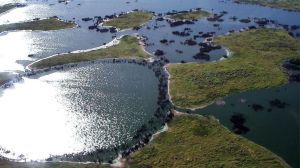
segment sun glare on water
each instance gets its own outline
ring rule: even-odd
[[[73,124],[68,117],[68,113],[63,104],[57,95],[58,90],[54,87],[47,83],[37,79],[25,79],[23,83],[18,83],[13,88],[5,90],[0,101],[1,108],[0,113],[0,130],[1,134],[0,143],[6,149],[10,151],[2,155],[17,159],[20,155],[24,155],[27,158],[36,160],[48,158],[49,154],[58,155],[81,151],[83,146],[79,144],[72,138],[74,135],[74,131],[72,125]]]

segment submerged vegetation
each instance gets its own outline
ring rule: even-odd
[[[168,16],[170,19],[176,20],[180,21],[178,20],[192,20],[199,19],[210,16],[210,13],[206,11],[202,10],[194,10],[196,11],[192,11],[181,13],[175,14]]]
[[[240,3],[245,3],[256,4],[264,6],[267,6],[275,8],[280,8],[288,10],[299,11],[300,11],[300,1],[298,0],[235,0],[235,2]]]
[[[127,35],[120,39],[120,40],[119,44],[105,48],[95,50],[87,52],[77,53],[71,53],[47,58],[34,63],[30,66],[30,68],[37,69],[45,68],[53,66],[66,64],[71,63],[75,63],[85,61],[90,61],[98,59],[109,58],[135,58],[139,59],[144,58],[148,58],[149,56],[143,49],[139,44],[139,40],[135,37]]]
[[[16,23],[10,24],[0,25],[0,32],[6,31],[21,30],[40,30],[44,31],[55,30],[63,29],[75,27],[76,26],[75,23],[71,22],[67,22],[59,20],[55,18],[48,18],[50,19],[36,20],[28,22],[20,23]]]
[[[219,44],[229,48],[233,52],[233,56],[223,61],[200,64],[195,63],[189,64],[171,65],[167,67],[171,75],[170,82],[170,94],[175,105],[185,108],[195,108],[203,106],[213,102],[218,98],[226,96],[233,93],[254,89],[259,89],[282,85],[288,81],[288,77],[284,72],[281,66],[283,61],[292,58],[300,58],[300,41],[295,39],[282,30],[272,29],[258,29],[216,38],[215,41]]]
[[[288,165],[270,151],[242,137],[235,135],[218,123],[218,121],[214,119],[205,117],[189,115],[181,115],[173,117],[175,118],[170,122],[168,131],[160,134],[147,146],[137,152],[132,154],[128,159],[128,163],[132,168],[145,167],[226,167],[230,168],[239,167],[270,167],[275,168],[284,167],[288,167]]]
[[[152,13],[143,11],[135,11],[133,12],[129,12],[131,13],[124,14],[116,18],[115,18],[105,21],[103,25],[106,26],[112,26],[118,28],[122,30],[123,29],[127,29],[136,27],[140,26],[145,23],[152,19],[153,15]]]

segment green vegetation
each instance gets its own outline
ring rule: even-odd
[[[59,65],[63,65],[63,64],[80,62],[85,61],[90,61],[98,59],[109,58],[135,58],[139,59],[144,58],[148,58],[149,56],[143,49],[139,44],[139,42],[137,38],[132,36],[124,36],[120,41],[120,43],[116,45],[106,48],[87,52],[79,53],[73,53],[62,55],[51,57],[34,63],[29,67],[34,69],[38,69]]]
[[[235,0],[235,2],[242,3],[247,3],[256,4],[264,6],[268,6],[274,8],[280,8],[288,10],[296,11],[300,11],[300,1],[298,0]]]
[[[206,64],[188,64],[170,65],[167,70],[171,73],[170,92],[174,104],[183,108],[195,108],[203,106],[213,102],[218,98],[226,96],[233,93],[254,89],[259,89],[272,87],[282,85],[288,81],[288,77],[283,71],[281,67],[282,62],[290,58],[300,58],[300,41],[293,38],[283,31],[274,29],[259,29],[257,30],[252,30],[227,36],[219,37],[214,41],[229,48],[233,51],[233,56],[223,61],[213,62]]]
[[[180,13],[168,16],[170,19],[177,20],[190,20],[199,19],[210,16],[210,13],[206,11],[200,10],[196,10],[198,11],[191,11],[187,13]]]
[[[189,115],[184,114],[180,115],[176,115],[168,125],[169,127],[168,131],[160,134],[152,141],[142,149],[132,154],[128,158],[127,167],[135,168],[154,167],[170,167],[175,168],[179,167],[200,168],[212,167],[237,168],[251,168],[255,167],[276,168],[289,167],[286,163],[273,153],[262,147],[240,136],[234,134],[225,128],[215,119],[196,115]],[[41,168],[39,167],[47,168],[106,168],[110,165],[68,163],[56,162],[48,162],[44,163],[38,162],[34,162],[20,163],[7,161],[0,158],[0,168]]]
[[[3,168],[108,168],[111,166],[107,165],[93,164],[91,163],[87,164],[71,163],[53,162],[48,162],[44,163],[40,162],[29,162],[25,163],[21,162],[12,162],[0,159],[0,167]]]
[[[125,14],[121,16],[104,22],[103,26],[112,26],[118,28],[122,30],[123,29],[127,29],[137,27],[147,22],[152,19],[153,15],[153,14],[149,12],[139,11],[134,11],[136,12],[131,12],[127,14]]]
[[[213,168],[217,167],[230,168],[258,168],[260,167],[269,168],[290,167],[273,153],[262,147],[244,138],[234,134],[225,128],[214,119],[192,115],[181,115],[176,117],[169,123],[169,130],[160,134],[148,145],[139,151],[132,154],[128,159],[129,167],[133,168],[156,167],[168,167],[177,168],[181,167],[198,168]]]
[[[12,9],[17,7],[17,4],[6,4],[2,6],[0,6],[0,14],[8,11]]]
[[[19,30],[41,30],[45,31],[52,30],[56,30],[60,29],[71,28],[75,26],[75,24],[71,22],[67,22],[59,20],[54,18],[49,18],[51,19],[37,20],[28,22],[20,23],[16,23],[10,24],[0,25],[0,32],[6,31]]]

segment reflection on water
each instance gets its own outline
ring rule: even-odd
[[[11,70],[23,70],[24,68],[21,64],[17,64],[19,60],[25,60],[30,61],[31,59],[27,56],[31,53],[38,52],[38,48],[34,45],[33,44],[34,39],[32,37],[30,33],[20,32],[17,32],[13,33],[7,33],[0,35],[0,44],[1,48],[0,57],[1,58],[0,65],[0,71]]]
[[[151,118],[156,108],[157,88],[157,81],[152,72],[133,65],[125,65],[99,64],[51,74],[35,79],[25,79],[23,83],[18,83],[13,87],[4,91],[0,100],[0,131],[1,135],[0,146],[8,151],[1,150],[0,154],[12,158],[16,158],[21,154],[30,159],[44,159],[51,155],[87,151],[92,151],[97,148],[115,146],[131,141],[133,133]],[[158,22],[152,20],[137,32],[132,30],[116,33],[117,36],[136,33],[147,36],[153,45],[146,47],[147,51],[153,52],[158,49],[163,49],[171,63],[183,61],[196,61],[192,56],[199,52],[199,45],[191,46],[181,44],[187,39],[199,34],[199,32],[209,32],[214,31],[218,35],[223,34],[231,30],[239,30],[254,23],[243,24],[238,21],[231,21],[230,17],[235,16],[239,19],[259,17],[265,17],[283,24],[300,24],[299,13],[286,11],[253,5],[236,4],[231,1],[207,0],[163,0],[128,0],[129,4],[122,0],[82,0],[72,1],[68,4],[60,3],[56,0],[38,1],[12,0],[1,0],[0,5],[10,2],[20,2],[28,4],[26,7],[15,9],[0,15],[0,24],[12,23],[30,20],[38,17],[43,18],[54,16],[67,20],[72,20],[79,24],[78,28],[47,32],[39,31],[20,31],[0,34],[0,71],[11,70],[23,70],[23,67],[33,61],[53,54],[96,47],[111,41],[114,34],[87,30],[94,22],[83,22],[81,18],[86,17],[103,16],[135,9],[148,10],[158,13],[163,13],[173,10],[187,10],[199,7],[217,14],[224,10],[229,13],[223,17],[224,22],[218,22],[220,28],[214,26],[215,22],[209,22],[205,19],[197,21],[192,25],[185,25],[171,28],[166,21]],[[290,105],[284,113],[274,109],[270,114],[267,112],[255,113],[243,104],[237,104],[234,97],[225,101],[235,103],[236,110],[229,102],[225,108],[213,105],[200,111],[201,114],[212,114],[218,117],[223,124],[231,128],[230,117],[234,112],[244,113],[247,118],[246,125],[251,129],[246,137],[265,146],[279,154],[292,164],[295,163],[296,153],[294,132],[299,128],[299,120],[294,121],[295,117],[299,119],[299,108],[297,113],[290,107],[295,107],[299,98],[287,101]],[[272,91],[255,96],[245,93],[244,97],[257,101],[256,97],[260,97],[259,103],[264,102],[268,104],[262,95],[282,97]],[[193,31],[189,37],[180,37],[173,35],[171,31],[183,31],[184,28],[189,28]],[[215,50],[211,56],[211,61],[217,60],[224,54],[223,50]],[[166,45],[159,43],[162,38],[174,40],[174,44]],[[286,126],[277,131],[279,121]],[[197,43],[202,42],[204,38],[197,38]],[[182,50],[183,54],[176,53],[176,49]],[[298,91],[287,94],[289,98]],[[33,58],[29,58],[28,54],[33,54]],[[156,25],[159,29],[153,29]],[[225,109],[229,113],[224,113]]]
[[[131,140],[134,133],[138,129],[153,116],[156,107],[157,89],[158,82],[152,71],[146,69],[135,65],[121,64],[100,64],[77,68],[67,71],[59,72],[44,76],[38,79],[31,79],[25,78],[24,82],[16,84],[15,87],[5,90],[0,100],[1,107],[0,116],[1,147],[11,152],[7,153],[3,152],[1,154],[10,158],[16,158],[22,154],[28,159],[44,159],[52,155],[61,155],[67,153],[71,153],[92,151],[97,148],[102,148],[120,145]]]
[[[153,52],[158,49],[162,49],[166,52],[166,56],[171,62],[192,61],[196,61],[192,56],[199,52],[199,45],[192,46],[181,45],[186,39],[191,38],[199,32],[209,32],[214,31],[218,35],[223,34],[231,30],[237,30],[254,24],[255,23],[244,24],[237,21],[232,21],[230,17],[235,16],[239,19],[251,17],[252,18],[256,17],[260,18],[265,17],[276,21],[279,23],[292,25],[293,24],[300,25],[299,13],[295,12],[289,12],[278,9],[274,9],[253,5],[235,4],[230,1],[208,0],[191,0],[187,1],[179,0],[164,0],[166,1],[156,0],[151,1],[145,0],[129,0],[128,4],[122,0],[107,0],[71,1],[67,5],[56,0],[50,0],[46,1],[26,1],[27,6],[22,8],[18,8],[0,16],[0,24],[12,23],[29,20],[36,18],[44,18],[54,16],[67,20],[72,20],[79,24],[80,28],[55,31],[45,32],[22,32],[21,34],[14,32],[7,34],[17,34],[10,37],[14,36],[14,42],[25,36],[32,38],[32,43],[28,44],[24,40],[19,42],[22,46],[26,46],[29,53],[19,51],[17,59],[15,56],[14,49],[17,45],[10,43],[6,44],[6,35],[0,35],[0,59],[5,56],[5,58],[10,58],[9,62],[15,62],[15,66],[6,66],[0,69],[11,70],[22,70],[18,64],[29,65],[27,54],[35,54],[32,60],[43,58],[58,53],[65,53],[70,51],[93,48],[111,41],[114,34],[110,33],[101,33],[94,31],[88,30],[88,26],[94,25],[92,21],[84,22],[80,19],[86,17],[102,16],[129,11],[134,9],[149,10],[157,13],[164,13],[173,10],[188,10],[192,8],[200,7],[214,13],[219,13],[226,10],[229,13],[223,17],[224,21],[218,23],[220,27],[214,27],[215,22],[209,22],[205,20],[200,20],[191,25],[185,25],[171,28],[165,21],[161,22],[150,21],[147,25],[138,31],[129,31],[116,33],[117,36],[124,34],[138,33],[149,37],[149,43],[155,44],[146,48],[148,51]],[[172,31],[182,31],[187,27],[193,30],[190,37],[179,37],[172,34]],[[164,38],[175,41],[175,43],[167,46],[158,42]],[[222,51],[217,53],[212,53],[212,61],[224,55]],[[183,54],[176,53],[176,49],[182,50]],[[200,42],[204,39],[199,38],[195,41]],[[153,26],[158,26],[158,29],[154,29]],[[148,25],[152,29],[146,29]],[[297,29],[294,33],[299,32]]]
[[[26,1],[24,0],[1,0],[0,3],[0,5],[4,5],[10,3],[23,3]]]
[[[47,11],[49,7],[45,5],[39,5],[33,4],[35,5],[29,5],[25,7],[22,7],[16,8],[7,12],[1,16],[0,19],[0,24],[7,24],[12,23],[21,22],[33,19],[41,16],[40,12],[44,13],[43,12]]]
[[[49,153],[53,153],[62,154],[66,152],[71,152],[83,149],[83,146],[72,140],[72,136],[74,136],[72,129],[74,123],[69,119],[68,114],[61,101],[58,90],[45,82],[39,80],[25,79],[23,83],[16,84],[15,88],[6,90],[2,98],[0,99],[1,109],[0,113],[1,117],[0,127],[1,133],[1,138],[0,140],[1,146],[8,150],[10,150],[18,155],[24,154],[31,158],[39,159],[47,157]]]

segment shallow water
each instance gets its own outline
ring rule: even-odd
[[[203,115],[212,115],[219,119],[221,123],[231,130],[233,125],[230,119],[233,114],[242,113],[246,120],[244,125],[250,129],[244,136],[249,139],[269,149],[279,155],[293,167],[299,167],[300,131],[300,108],[299,104],[300,96],[300,84],[292,83],[284,86],[268,89],[256,91],[251,91],[234,95],[224,98],[226,105],[218,105],[214,104],[200,110],[194,112]],[[289,103],[285,108],[270,107],[270,101],[276,99],[276,98],[283,102]],[[253,104],[263,105],[264,109],[256,111],[251,108]]]
[[[0,99],[1,108],[0,117],[0,145],[11,152],[2,151],[2,155],[11,158],[16,158],[23,153],[27,159],[44,159],[52,155],[58,155],[75,152],[90,151],[100,147],[114,146],[130,142],[134,132],[151,118],[156,108],[157,90],[158,82],[151,71],[134,65],[112,64],[97,64],[51,74],[35,79],[26,78],[23,82],[16,84],[14,88],[4,90]],[[0,24],[15,23],[33,19],[37,17],[42,18],[50,17],[55,15],[62,19],[75,21],[80,27],[72,29],[45,32],[41,31],[26,31],[6,32],[0,33],[0,71],[23,71],[25,66],[34,61],[54,54],[97,47],[112,40],[112,36],[137,33],[149,37],[148,43],[154,43],[154,45],[146,47],[146,51],[153,52],[158,49],[166,51],[166,56],[172,63],[196,61],[193,57],[199,50],[199,46],[188,46],[180,43],[200,32],[215,31],[217,35],[221,35],[231,30],[237,30],[254,24],[253,22],[246,24],[230,20],[231,16],[236,16],[240,19],[251,17],[255,17],[272,19],[281,24],[300,25],[300,13],[268,8],[255,5],[235,4],[230,1],[208,0],[150,0],[128,0],[129,4],[122,0],[74,0],[67,4],[59,3],[55,0],[42,1],[8,0],[1,0],[0,4],[11,2],[18,2],[27,3],[26,7],[15,9],[0,15]],[[242,93],[226,99],[227,104],[221,107],[213,105],[201,110],[199,114],[214,114],[226,127],[231,128],[229,117],[235,112],[243,113],[247,119],[246,125],[251,130],[244,136],[270,149],[285,159],[292,165],[296,165],[296,156],[297,136],[299,141],[299,106],[297,110],[296,103],[299,99],[297,85],[288,85],[281,88],[279,93],[271,89],[264,91]],[[160,22],[150,21],[139,31],[130,30],[114,34],[104,33],[88,30],[88,26],[92,25],[93,21],[83,22],[81,18],[86,17],[103,16],[137,9],[153,11],[157,13],[163,13],[175,10],[187,10],[199,7],[217,14],[224,10],[229,13],[223,17],[224,22],[218,22],[220,29],[213,26],[214,22],[209,22],[204,19],[198,21],[193,25],[185,25],[172,28],[164,21]],[[283,112],[275,108],[270,112],[254,112],[246,105],[252,101],[267,106],[268,100],[274,97],[284,100],[290,104]],[[187,27],[193,30],[190,37],[180,37],[173,35],[171,31],[182,31]],[[225,54],[225,50],[216,50],[211,53],[211,61],[218,60]],[[165,45],[158,42],[163,38],[176,41],[172,44]],[[236,103],[240,97],[246,97],[248,101],[244,104]],[[182,50],[184,54],[177,54],[176,49]],[[197,43],[201,42],[204,38],[198,38]],[[279,130],[278,123],[284,123]],[[28,54],[34,54],[33,58],[29,58]],[[160,27],[154,30],[154,26]],[[224,110],[230,111],[224,114]]]
[[[47,1],[28,1],[26,7],[14,9],[0,16],[0,24],[20,22],[33,19],[37,17],[42,18],[50,17],[54,15],[66,20],[73,20],[81,26],[81,28],[44,32],[38,31],[34,32],[24,31],[4,33],[0,33],[0,56],[1,62],[0,71],[9,70],[23,70],[23,66],[37,59],[43,58],[58,53],[63,53],[76,50],[93,48],[111,41],[114,34],[108,33],[101,33],[94,31],[88,30],[88,26],[93,25],[93,21],[83,22],[81,18],[86,17],[103,16],[115,13],[126,12],[134,9],[149,10],[158,13],[163,13],[174,10],[187,10],[198,7],[205,9],[214,13],[219,13],[224,10],[229,13],[223,17],[224,22],[217,22],[220,26],[220,29],[212,25],[216,22],[208,22],[204,19],[198,21],[193,25],[185,25],[172,28],[164,21],[160,22],[151,21],[139,31],[133,31],[131,30],[117,33],[117,35],[137,33],[149,37],[149,43],[154,43],[153,46],[146,47],[147,51],[153,52],[157,49],[162,49],[166,51],[166,56],[171,62],[190,61],[198,61],[192,58],[199,50],[199,46],[190,46],[179,44],[201,31],[205,32],[214,31],[218,34],[223,34],[231,30],[237,30],[255,24],[253,23],[245,24],[238,21],[233,21],[229,19],[232,16],[236,16],[240,19],[250,17],[252,18],[257,17],[261,18],[264,17],[275,20],[279,23],[292,25],[293,24],[300,24],[299,18],[300,14],[296,12],[292,12],[253,5],[235,4],[230,1],[206,0],[201,1],[195,0],[184,1],[182,0],[168,0],[164,1],[156,0],[151,1],[145,0],[129,0],[129,4],[121,0],[107,0],[71,1],[69,4],[59,3],[55,0]],[[178,30],[181,31],[186,27],[190,27],[193,31],[190,37],[179,37],[172,34],[172,31]],[[175,40],[175,43],[168,46],[158,43],[163,38]],[[225,54],[224,50],[216,53],[212,53],[212,60],[217,60]],[[176,53],[176,49],[183,50],[183,54]],[[153,25],[164,26],[154,30]],[[32,59],[27,56],[34,53],[34,58]],[[199,38],[196,42],[201,42],[204,38]],[[146,29],[147,25],[152,28],[150,30]],[[20,49],[15,50],[16,46],[20,46]],[[16,40],[19,43],[15,44]]]
[[[58,72],[43,76],[37,79],[33,79],[25,78],[23,82],[15,84],[13,88],[4,90],[3,94],[0,100],[1,107],[0,116],[0,130],[1,134],[0,143],[2,148],[11,151],[5,155],[3,150],[0,154],[16,160],[22,153],[25,158],[34,160],[45,159],[52,155],[61,155],[67,153],[86,152],[111,147],[118,146],[126,142],[130,142],[134,134],[141,126],[152,118],[157,106],[156,102],[158,94],[158,81],[154,76],[153,72],[144,67],[130,64],[97,64],[76,68],[66,71]]]

